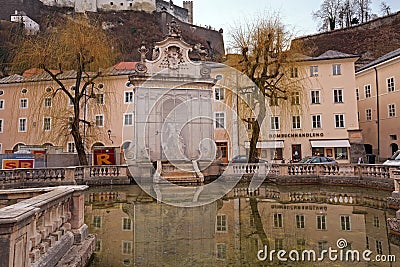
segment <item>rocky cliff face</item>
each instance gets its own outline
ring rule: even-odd
[[[399,48],[400,46],[400,12],[384,17],[379,18],[357,26],[318,34],[301,37],[294,40],[293,42],[303,42],[306,48],[307,55],[312,56],[317,56],[328,50],[335,50],[346,53],[358,55],[361,57],[356,64],[358,67],[368,63],[389,52]]]

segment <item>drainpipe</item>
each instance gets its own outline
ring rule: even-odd
[[[376,99],[377,117],[377,160],[380,160],[380,117],[379,98],[379,93],[378,76],[378,72],[376,67],[374,67],[375,73],[375,77],[376,95]]]

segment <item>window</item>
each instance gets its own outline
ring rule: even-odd
[[[100,252],[102,248],[102,240],[97,237],[96,236],[95,248],[95,252]]]
[[[394,77],[389,77],[391,78],[387,78],[387,91],[390,92],[394,92],[395,90],[395,86]]]
[[[391,135],[389,135],[391,141],[392,140],[397,140],[397,135],[395,134]]]
[[[334,103],[341,103],[345,102],[343,100],[343,89],[334,89],[333,92],[334,99]]]
[[[343,114],[336,114],[334,115],[335,121],[335,128],[345,128],[345,115]]]
[[[335,75],[341,75],[341,64],[333,64],[332,67],[332,74]]]
[[[320,90],[311,90],[311,104],[318,104],[322,103],[320,101]]]
[[[271,158],[273,158],[275,160],[282,160],[283,158],[283,149],[281,148],[277,148],[273,149],[270,149],[271,153]]]
[[[20,108],[28,108],[28,99],[27,98],[24,98],[20,99]]]
[[[296,225],[298,229],[304,229],[305,227],[305,216],[303,215],[296,215]]]
[[[0,110],[4,109],[4,100],[0,100]]]
[[[226,215],[217,215],[216,222],[216,231],[219,232],[226,232],[227,230],[227,220]]]
[[[296,67],[292,67],[291,70],[290,77],[293,78],[298,78],[298,68]]]
[[[248,119],[247,125],[247,129],[250,130],[252,129],[253,123],[254,123],[256,119],[254,118],[248,118],[247,121]]]
[[[349,231],[351,230],[350,217],[351,216],[346,215],[342,215],[341,217],[340,215],[341,226],[341,230],[345,231]]]
[[[216,246],[216,256],[217,260],[225,260],[227,255],[227,247],[225,243],[217,243]]]
[[[131,255],[132,253],[133,242],[132,241],[128,241],[124,240],[122,242],[122,254],[127,255]]]
[[[371,85],[365,85],[364,88],[365,94],[365,98],[370,98],[371,96]]]
[[[365,111],[366,115],[366,119],[367,121],[371,121],[372,119],[372,110],[370,109],[366,109]]]
[[[68,142],[67,145],[67,152],[71,153],[75,153],[75,143],[73,142]]]
[[[43,130],[46,131],[52,130],[51,129],[51,119],[52,118],[47,117],[43,118]]]
[[[305,249],[306,245],[306,240],[304,239],[297,239],[297,249],[301,251],[303,251]]]
[[[280,118],[277,116],[272,116],[271,119],[271,129],[274,130],[279,130],[280,128]]]
[[[122,220],[122,230],[132,230],[132,222],[130,218],[128,217],[123,217]]]
[[[0,133],[4,132],[3,131],[3,119],[0,119]]]
[[[301,117],[298,115],[294,116],[292,116],[292,128],[295,129],[301,129]]]
[[[388,107],[388,117],[395,117],[396,115],[396,108],[395,104],[389,104]]]
[[[356,91],[356,98],[357,102],[359,99],[360,101],[359,90],[357,87],[355,93]]]
[[[348,159],[347,148],[345,147],[336,147],[334,148],[335,150],[335,158],[338,159]]]
[[[132,126],[133,124],[133,114],[131,113],[127,114],[124,114],[124,126]]]
[[[318,66],[310,66],[310,77],[314,77],[318,76]]]
[[[274,227],[277,228],[282,228],[283,226],[283,214],[279,213],[275,213],[274,215],[273,213]]]
[[[317,129],[322,128],[321,119],[321,115],[317,114],[318,115],[312,115],[312,127],[313,129]]]
[[[373,225],[374,227],[379,228],[380,226],[380,221],[378,216],[374,216]]]
[[[98,93],[100,94],[95,94],[95,96],[96,104],[103,105],[104,103],[104,93]]]
[[[101,115],[96,115],[95,118],[95,125],[99,127],[103,127],[104,125],[104,115],[100,114]]]
[[[278,106],[279,104],[278,98],[276,93],[272,93],[270,99],[270,106]]]
[[[379,254],[383,254],[382,241],[376,240],[375,241],[376,253]]]
[[[224,88],[215,88],[214,90],[214,94],[215,100],[220,101],[224,100],[225,98],[225,94],[224,90],[225,92]]]
[[[97,215],[94,215],[92,218],[92,223],[93,227],[100,228],[102,224],[102,220],[101,216]]]
[[[291,97],[291,104],[294,105],[300,105],[300,92],[292,92]]]
[[[326,220],[326,215],[317,215],[316,220],[317,218],[317,230],[325,230],[327,229]]]
[[[279,238],[275,239],[275,249],[276,251],[281,250],[285,249],[284,248],[283,243],[283,239],[277,239]]]
[[[131,91],[125,91],[124,94],[124,103],[133,103],[134,97],[133,92]]]
[[[52,98],[50,97],[46,97],[44,100],[44,106],[47,107],[51,107],[52,105]]]
[[[75,119],[71,116],[68,117],[68,121],[67,124],[68,122],[67,128],[70,129],[72,128],[72,125],[74,120]]]
[[[216,113],[215,114],[215,124],[216,122],[215,127],[218,128],[225,128],[225,113],[223,112],[218,112]]]
[[[326,251],[328,250],[328,242],[326,241],[318,241],[318,254],[321,255],[323,250],[327,250]]]
[[[25,118],[19,118],[18,128],[18,132],[26,132],[27,130],[27,119]]]

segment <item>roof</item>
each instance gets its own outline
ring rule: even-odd
[[[113,66],[116,70],[135,70],[135,69],[137,62],[121,62],[117,63],[117,64]]]
[[[354,58],[359,56],[356,55],[343,53],[338,51],[333,50],[329,50],[317,57],[315,57],[313,58],[318,60],[331,59],[348,58]]]
[[[356,70],[356,73],[372,67],[389,60],[396,57],[400,56],[400,48],[398,49],[397,49],[388,53],[369,63]]]
[[[359,56],[358,55],[348,54],[333,50],[329,50],[316,57],[312,57],[304,55],[297,55],[298,60],[301,61],[312,61],[325,60],[344,59],[349,58],[347,59],[355,58],[359,58]]]
[[[28,82],[49,81],[53,81],[49,74],[39,69],[32,68],[26,71],[23,76],[16,74],[9,76],[0,79],[0,84],[21,83]],[[134,67],[136,66],[136,62],[120,62],[114,66],[103,70],[101,76],[111,76],[126,75],[130,75],[135,73]],[[61,80],[72,79],[76,79],[76,71],[71,70],[69,71],[65,71],[57,77]],[[91,75],[91,73],[88,74]]]

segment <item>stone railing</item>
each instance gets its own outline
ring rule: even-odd
[[[84,266],[93,253],[95,237],[88,234],[88,229],[84,222],[84,191],[88,186],[58,186],[60,187],[5,190],[0,191],[0,195],[2,199],[6,198],[23,200],[15,204],[0,209],[0,244],[2,244],[0,252],[1,266],[54,266],[61,261],[66,256],[71,263],[74,259],[67,252],[77,246],[79,252],[75,261],[81,261],[81,265],[75,266]],[[39,194],[33,197],[24,199],[26,196],[35,194],[35,192]]]
[[[352,177],[369,178],[390,178],[390,167],[385,165],[350,164],[276,164],[254,163],[236,163],[227,165],[225,173],[227,175],[260,174],[264,174],[267,176],[313,176],[317,177],[322,176]]]
[[[246,175],[250,174],[250,175],[254,174],[265,175],[267,174],[267,164],[263,163],[235,163],[227,166],[227,167],[224,174],[227,175]]]
[[[50,186],[65,185],[71,185],[75,184],[74,176],[75,170],[74,166],[67,168],[50,168],[20,169],[0,170],[0,188],[3,189],[21,187]]]
[[[75,168],[75,172],[74,176],[75,180],[78,184],[97,185],[108,184],[128,184],[130,183],[128,166],[124,165],[102,165],[100,166],[80,166]]]

